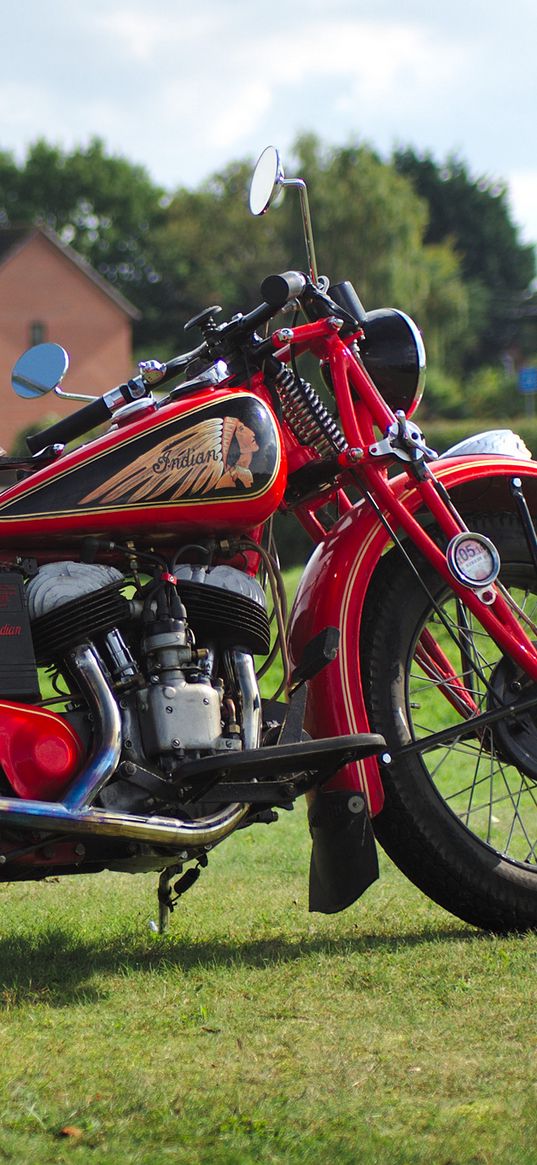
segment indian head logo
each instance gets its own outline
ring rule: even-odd
[[[282,447],[278,422],[267,405],[252,394],[238,392],[207,399],[187,410],[165,407],[133,432],[127,426],[103,447],[98,441],[56,463],[57,472],[39,481],[41,475],[7,491],[0,499],[0,522],[95,513],[100,527],[108,521],[106,513],[129,511],[129,522],[136,525],[138,509],[141,525],[148,525],[142,511],[154,507],[188,508],[199,503],[211,505],[243,498],[245,502],[267,496],[267,507],[275,483],[285,485],[280,470]]]
[[[252,489],[270,476],[276,465],[276,447],[273,441],[272,424],[267,427],[268,415],[241,417],[229,415],[202,420],[139,456],[81,499],[80,504],[125,504],[176,500],[185,497],[198,497],[225,491],[231,494]]]

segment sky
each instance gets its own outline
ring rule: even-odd
[[[108,149],[146,167],[152,179],[170,192],[179,186],[195,186],[232,160],[257,157],[268,143],[279,147],[284,162],[298,133],[314,131],[326,145],[369,144],[386,158],[395,146],[409,145],[442,161],[452,153],[465,160],[471,173],[507,182],[512,213],[524,241],[537,243],[537,0],[373,0],[132,0],[5,0],[1,10],[2,62],[0,73],[0,147],[22,161],[29,145],[40,137],[67,150],[100,136]]]

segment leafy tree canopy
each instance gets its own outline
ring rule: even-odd
[[[424,242],[437,244],[450,240],[460,258],[463,275],[471,294],[472,310],[476,324],[475,340],[470,355],[472,364],[490,363],[511,344],[518,327],[521,308],[528,298],[528,290],[535,273],[535,248],[520,242],[517,228],[512,219],[505,184],[483,177],[473,177],[464,162],[452,156],[444,163],[439,163],[429,154],[420,155],[411,149],[402,149],[393,154],[396,171],[410,180],[416,191],[427,203],[430,214]]]

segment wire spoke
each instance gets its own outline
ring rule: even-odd
[[[421,763],[426,766],[429,778],[445,802],[467,828],[494,850],[518,862],[537,863],[537,784],[509,759],[509,728],[508,724],[498,739],[493,726],[482,728],[479,734],[465,740],[456,736],[421,757]],[[503,659],[501,651],[474,616],[449,595],[443,608],[444,620],[433,610],[424,626],[436,640],[436,649],[426,637],[418,645],[409,670],[407,715],[412,737],[421,742],[438,731],[459,724],[466,733],[471,722],[471,701],[481,713],[491,707],[491,699],[498,701],[495,682],[496,669]],[[537,620],[537,597],[534,590],[517,588],[513,596],[519,612],[529,623]],[[537,765],[537,726],[535,722],[535,752]],[[499,753],[498,740],[502,742]]]

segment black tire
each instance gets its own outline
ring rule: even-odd
[[[396,864],[425,894],[459,918],[493,932],[521,931],[537,927],[537,709],[526,714],[523,725],[505,717],[496,727],[431,751],[414,752],[384,768],[385,806],[373,823],[379,841]],[[432,678],[416,662],[416,646],[427,624],[458,673],[462,674],[461,633],[465,642],[464,670],[479,710],[498,706],[498,692],[521,688],[520,678],[487,634],[464,608],[462,615],[452,592],[433,570],[413,551],[413,560],[423,581],[447,618],[459,643],[454,642],[438,617],[432,601],[397,548],[383,558],[373,582],[364,614],[361,654],[363,680],[372,731],[383,733],[392,756],[405,744],[464,721]],[[495,543],[503,560],[500,578],[529,616],[537,623],[537,578],[519,522],[512,513],[467,517],[468,528],[482,531]],[[526,680],[522,683],[522,696],[530,698],[536,688]]]

